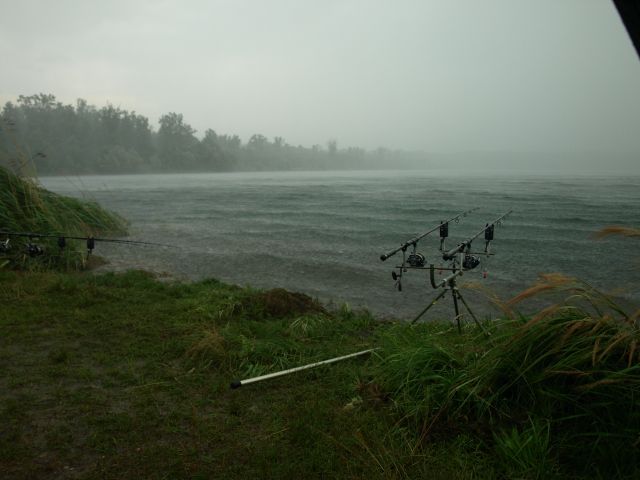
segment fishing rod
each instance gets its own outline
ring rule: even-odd
[[[8,252],[10,249],[9,237],[18,237],[27,238],[30,240],[27,246],[27,252],[31,257],[43,254],[44,250],[39,246],[31,242],[32,239],[41,238],[56,238],[58,247],[62,250],[66,247],[67,240],[79,240],[86,241],[87,250],[90,255],[95,248],[96,242],[113,243],[136,245],[157,246],[163,247],[176,248],[175,246],[153,242],[107,238],[98,238],[91,236],[78,236],[62,234],[46,234],[30,232],[17,232],[0,230],[0,236],[6,236],[6,240],[0,243],[0,252]]]
[[[432,289],[443,289],[410,323],[414,323],[450,291],[452,296],[455,312],[455,319],[461,332],[460,320],[462,316],[459,306],[460,301],[478,326],[488,335],[457,288],[457,279],[465,273],[475,269],[480,263],[480,255],[488,258],[494,255],[490,250],[490,245],[494,238],[496,225],[501,225],[504,219],[514,211],[510,210],[489,222],[477,233],[450,250],[445,250],[444,245],[445,240],[448,236],[448,222],[461,218],[476,208],[455,216],[426,233],[404,243],[399,248],[380,257],[382,261],[399,251],[403,252],[402,264],[395,266],[391,276],[395,280],[398,291],[402,291],[402,275],[410,269],[415,270],[429,270],[429,277]],[[436,267],[440,274],[446,270],[449,274],[443,279],[436,281],[435,274],[436,266],[432,263],[426,266],[425,256],[415,252],[417,240],[440,228],[440,251],[442,255],[442,260],[450,263]],[[476,252],[471,250],[472,242],[484,233],[484,251]],[[406,258],[405,253],[408,246],[413,246],[413,252]],[[487,277],[486,263],[483,262],[483,278]]]
[[[381,262],[386,260],[400,251],[405,252],[409,246],[413,246],[415,250],[418,241],[433,232],[439,229],[440,230],[441,246],[442,249],[444,238],[448,237],[448,223],[454,221],[458,223],[460,218],[465,217],[470,213],[478,209],[478,207],[476,207],[459,214],[447,220],[443,221],[437,226],[424,233],[413,238],[405,242],[399,247],[380,256]]]
[[[455,221],[457,224],[461,218],[465,217],[470,213],[478,209],[478,206],[453,216],[447,220],[443,221],[438,225],[424,233],[413,238],[404,243],[399,247],[380,256],[380,260],[384,261],[402,250],[402,261],[401,265],[397,266],[399,273],[392,271],[392,276],[396,283],[396,287],[398,291],[402,291],[402,278],[403,272],[406,272],[408,268],[425,268],[426,259],[424,255],[417,252],[417,245],[420,240],[436,230],[439,230],[440,240],[440,250],[443,252],[446,238],[449,236],[449,223]],[[407,250],[411,245],[412,249],[407,257],[406,253]]]
[[[447,270],[451,272],[446,278],[436,282],[434,271],[435,267],[432,263],[429,267],[429,275],[431,286],[435,289],[442,288],[441,292],[412,320],[412,324],[416,322],[443,297],[450,290],[455,313],[455,319],[459,332],[461,332],[461,321],[462,316],[458,302],[461,302],[478,327],[487,335],[489,335],[477,318],[460,292],[456,280],[466,272],[474,269],[481,263],[477,255],[489,256],[493,255],[490,251],[490,244],[494,238],[496,225],[501,225],[503,220],[514,211],[510,210],[487,224],[479,232],[459,244],[454,248],[442,254],[443,261],[452,261],[450,268],[439,267],[439,270]],[[471,252],[472,242],[484,233],[485,246],[483,252]],[[486,269],[483,269],[483,275],[486,279]]]
[[[443,253],[442,257],[444,261],[454,260],[456,255],[460,253],[465,253],[470,254],[471,245],[474,240],[482,234],[484,233],[485,244],[484,251],[480,253],[474,252],[477,254],[490,254],[489,250],[489,246],[494,237],[495,225],[501,225],[503,220],[514,211],[509,209],[509,211],[487,224],[477,233],[465,241],[462,242],[452,249]]]
[[[13,232],[0,230],[0,235],[24,237],[31,238],[61,238],[73,240],[85,240],[92,239],[98,242],[124,243],[140,245],[146,245],[170,247],[176,248],[171,245],[152,242],[109,238],[98,238],[91,236],[75,236],[63,234],[44,234],[25,232]]]

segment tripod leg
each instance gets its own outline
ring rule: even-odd
[[[474,314],[465,300],[459,292],[457,292],[457,294],[459,298],[463,303],[463,304],[477,325],[483,332],[485,335],[489,335],[489,334],[484,328],[478,320],[476,316]]]
[[[443,291],[427,305],[427,307],[414,318],[411,322],[411,324],[413,324],[421,317],[433,306],[446,294],[447,290],[443,288]]]
[[[455,318],[456,320],[459,333],[461,333],[461,328],[459,306],[457,301],[458,295],[457,290],[454,286],[452,289],[452,295],[454,304],[454,308],[456,317]]]

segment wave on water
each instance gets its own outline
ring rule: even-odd
[[[437,177],[437,188],[424,188],[428,174],[411,172],[299,172],[284,174],[260,173],[84,177],[73,184],[60,178],[44,178],[44,186],[60,193],[89,196],[128,219],[137,239],[174,244],[180,248],[176,254],[154,249],[135,250],[111,246],[103,249],[114,264],[149,268],[193,279],[213,277],[229,282],[267,287],[279,286],[302,291],[327,301],[335,299],[368,308],[377,314],[410,317],[434,295],[425,274],[409,272],[403,292],[396,291],[389,273],[399,256],[380,263],[380,254],[439,224],[442,220],[475,206],[479,209],[450,228],[449,246],[468,237],[509,208],[515,211],[497,231],[493,249],[498,254],[490,259],[489,277],[483,285],[498,289],[504,299],[533,283],[539,273],[560,271],[584,279],[601,290],[631,286],[622,297],[630,301],[640,301],[638,286],[640,267],[637,244],[633,239],[592,240],[591,234],[608,225],[640,226],[640,179],[634,179],[571,178],[565,179],[502,177]],[[420,242],[419,248],[431,261],[438,262],[436,233]],[[638,265],[638,269],[620,268],[621,259]],[[434,315],[450,315],[446,305]],[[477,307],[490,314],[488,305]]]

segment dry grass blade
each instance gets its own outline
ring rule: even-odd
[[[575,284],[576,280],[574,278],[558,273],[552,273],[548,274],[541,274],[537,283],[517,295],[507,302],[508,307],[516,305],[524,300],[538,295],[544,292],[557,290],[568,285]]]
[[[561,338],[560,344],[565,344],[573,335],[577,331],[591,325],[591,322],[585,318],[585,319],[574,321],[572,325],[567,329],[565,333]]]
[[[560,305],[552,305],[543,309],[534,316],[532,318],[524,327],[529,327],[534,324],[542,320],[551,316],[559,311],[563,307]]]
[[[628,227],[620,226],[610,226],[602,229],[595,233],[593,237],[597,239],[601,239],[609,236],[616,235],[627,237],[635,237],[640,238],[640,229]]]
[[[593,349],[592,352],[592,366],[596,366],[596,359],[599,351],[600,345],[600,337],[597,337],[594,343]]]
[[[633,362],[633,358],[637,347],[637,340],[635,339],[630,343],[629,347],[628,360],[628,368],[630,368]]]
[[[579,377],[583,377],[589,375],[589,373],[584,371],[578,370],[549,370],[548,373],[558,375],[562,375]]]
[[[600,355],[598,362],[602,362],[609,352],[611,352],[621,341],[628,340],[632,337],[632,333],[628,331],[624,332],[621,332],[613,336],[609,344],[603,351]]]
[[[582,391],[591,390],[597,387],[604,385],[610,385],[619,384],[625,381],[622,379],[602,379],[597,381],[577,387],[577,389]]]
[[[495,292],[488,288],[484,285],[478,282],[469,282],[464,285],[464,288],[469,290],[476,291],[482,294],[486,298],[495,306],[499,309],[504,313],[505,317],[513,319],[515,316],[513,309],[509,307],[507,303],[498,296]]]

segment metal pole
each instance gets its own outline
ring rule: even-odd
[[[452,298],[453,296],[454,309],[456,317],[455,318],[456,320],[459,333],[461,333],[461,327],[460,318],[461,316],[459,310],[459,306],[457,300],[457,294],[455,284],[454,284],[451,289],[452,289]]]
[[[293,368],[286,370],[247,379],[234,381],[230,385],[233,390],[245,385],[286,375],[300,371],[345,360],[370,353],[377,349],[374,348],[343,356],[321,361],[298,367]]]
[[[472,311],[467,303],[458,290],[457,293],[459,298],[463,303],[465,307],[477,325],[483,332],[485,335],[490,336],[489,332],[486,331]]]
[[[411,322],[411,324],[414,324],[421,317],[433,306],[446,294],[447,290],[448,289],[443,289],[443,291],[427,305],[427,307],[423,309],[423,311],[418,314]]]
[[[454,284],[455,280],[457,276],[462,276],[464,272],[461,268],[460,270],[455,271],[450,275],[445,278],[438,283],[437,284],[436,283],[434,288],[442,287],[446,287],[448,285]]]

